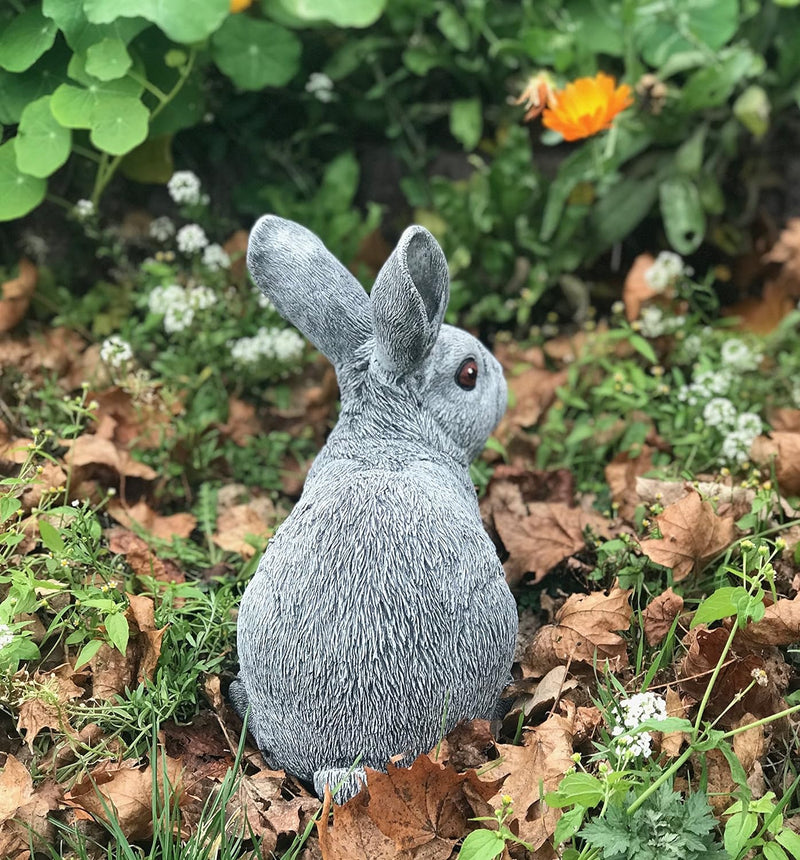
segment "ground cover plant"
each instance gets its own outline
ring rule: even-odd
[[[0,237],[0,857],[149,858],[457,858],[800,858],[800,671],[800,244],[797,10],[794,2],[532,3],[432,2],[272,3],[14,0],[0,17]],[[509,412],[472,470],[484,518],[520,604],[521,634],[505,718],[462,725],[411,766],[371,774],[368,790],[339,807],[282,772],[268,770],[225,697],[236,668],[236,606],[264,545],[298,498],[306,469],[336,417],[335,375],[252,287],[242,260],[252,216],[268,210],[305,223],[369,286],[399,230],[414,220],[431,228],[449,255],[453,319],[490,340],[509,380]]]

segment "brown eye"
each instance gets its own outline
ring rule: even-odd
[[[475,359],[470,358],[463,361],[460,365],[456,373],[455,380],[459,387],[466,390],[471,390],[475,388],[478,376],[478,366]]]

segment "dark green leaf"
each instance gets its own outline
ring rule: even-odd
[[[696,185],[686,177],[676,176],[662,181],[659,188],[661,212],[666,232],[671,246],[681,255],[688,255],[697,249],[705,236],[706,222],[705,215]]]
[[[242,16],[230,16],[212,38],[212,57],[219,68],[232,79],[235,84],[243,89],[258,90],[268,86],[284,86],[298,71],[301,48],[300,41],[293,33],[279,25]]]

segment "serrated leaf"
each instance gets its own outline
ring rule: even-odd
[[[657,357],[650,343],[640,335],[633,333],[628,338],[630,345],[638,352],[650,362],[653,364],[657,364]]]
[[[24,11],[0,32],[0,66],[11,72],[21,72],[27,70],[53,45],[57,30],[56,23],[44,16],[35,5]]]
[[[108,615],[105,620],[106,631],[110,641],[123,655],[126,651],[129,637],[129,625],[125,615],[120,612],[115,612]]]
[[[480,829],[468,834],[463,843],[458,855],[458,860],[493,860],[501,854],[505,847],[505,840],[495,831]]]
[[[90,140],[97,148],[113,155],[123,155],[131,151],[148,137],[149,112],[145,106],[137,97],[113,97],[99,101],[92,111],[91,118]]]
[[[44,198],[47,185],[45,180],[20,172],[16,162],[16,156],[12,138],[0,147],[0,221],[6,221],[21,217],[39,205]]]
[[[17,511],[21,508],[21,503],[19,499],[9,496],[2,496],[0,499],[0,523],[4,522],[12,516]]]
[[[300,40],[287,29],[276,24],[240,16],[230,16],[213,36],[211,55],[217,66],[241,88],[251,90],[259,90],[269,86],[281,86],[286,84],[298,71],[301,48]]]
[[[38,527],[42,543],[47,549],[56,554],[60,554],[64,553],[66,548],[60,533],[52,524],[45,520],[38,520]]]
[[[112,80],[124,76],[132,66],[132,60],[123,41],[117,38],[107,38],[89,47],[86,53],[85,69],[87,73],[103,81]]]
[[[483,128],[482,106],[479,98],[456,100],[451,104],[450,115],[450,130],[454,137],[461,142],[466,150],[473,150],[480,140]]]
[[[545,799],[548,805],[559,808],[570,805],[579,805],[586,808],[591,808],[598,804],[604,797],[604,789],[600,780],[589,774],[577,772],[565,775],[559,784],[557,790],[547,795]]]
[[[47,177],[64,164],[69,156],[71,149],[71,132],[56,121],[51,110],[51,96],[45,96],[28,105],[22,114],[14,144],[18,168],[24,173],[41,178]]]
[[[84,0],[83,8],[88,20],[95,24],[108,24],[122,18],[139,16],[155,24],[173,41],[183,44],[189,44],[202,41],[216,31],[229,14],[229,0],[170,0],[166,2],[162,0]]]

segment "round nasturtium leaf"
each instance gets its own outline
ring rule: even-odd
[[[132,66],[132,60],[123,40],[115,38],[107,38],[89,47],[86,53],[85,72],[103,81],[112,80],[124,76]]]
[[[47,184],[46,180],[20,172],[17,166],[15,153],[12,138],[0,147],[0,221],[6,221],[21,217],[25,215],[41,203],[45,196]]]
[[[137,98],[129,96],[123,97],[115,97],[101,98],[92,110],[90,140],[97,148],[113,155],[123,155],[131,151],[148,137],[149,112],[143,103]]]
[[[57,30],[55,22],[44,16],[39,8],[32,6],[16,17],[0,34],[0,66],[11,72],[21,72],[26,70],[53,45]]]
[[[243,89],[258,90],[268,86],[283,86],[294,76],[298,69],[302,43],[293,33],[279,25],[242,16],[230,16],[212,38],[212,57],[219,68],[232,79],[235,84]]]
[[[90,22],[100,24],[115,22],[120,18],[140,16],[157,25],[171,40],[183,44],[190,44],[202,41],[215,32],[230,12],[230,0],[83,0],[83,9]]]
[[[47,177],[64,164],[71,152],[71,131],[58,123],[50,108],[52,96],[45,96],[29,104],[23,111],[14,143],[17,165],[21,172],[42,178]]]
[[[91,127],[91,117],[92,109],[95,103],[95,94],[88,89],[67,84],[60,84],[51,97],[51,109],[54,116],[59,123],[68,128],[82,128],[87,129]]]

